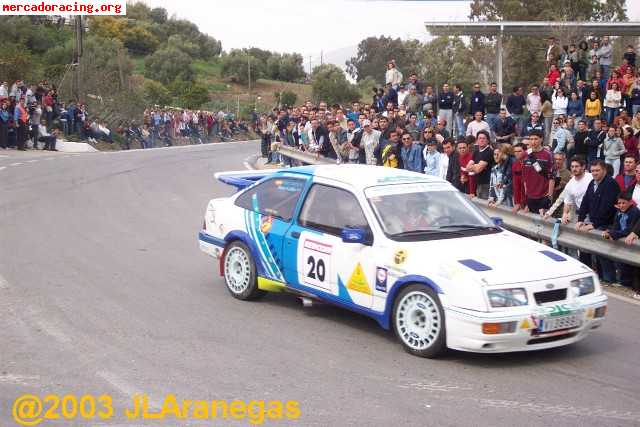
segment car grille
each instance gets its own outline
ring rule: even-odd
[[[528,341],[527,340],[527,345],[531,345],[547,343],[566,339],[574,337],[579,333],[577,332],[571,332],[573,333],[564,334],[553,336],[539,338],[535,338]]]
[[[541,304],[565,300],[567,296],[567,289],[565,288],[563,289],[559,289],[547,291],[538,292],[534,293],[534,296],[537,304]]]

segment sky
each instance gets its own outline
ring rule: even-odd
[[[200,30],[220,40],[225,51],[235,48],[254,47],[280,52],[297,52],[303,54],[308,69],[310,55],[312,66],[319,65],[322,50],[324,61],[344,66],[344,61],[355,54],[359,41],[370,36],[387,36],[425,40],[429,38],[423,22],[432,20],[447,21],[467,21],[470,9],[468,0],[389,1],[385,0],[223,0],[143,0],[151,7],[160,6],[166,8],[170,16],[189,20],[197,24]],[[628,17],[632,20],[640,20],[640,0],[627,0]]]

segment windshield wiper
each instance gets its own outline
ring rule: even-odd
[[[404,237],[420,235],[431,234],[455,234],[462,235],[462,233],[455,231],[443,230],[439,228],[437,229],[419,229],[402,232],[396,233],[389,235],[392,237]]]
[[[441,229],[456,228],[475,230],[497,230],[499,229],[495,226],[484,225],[468,224],[452,224],[448,225],[445,225],[440,227]]]

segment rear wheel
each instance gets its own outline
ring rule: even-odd
[[[407,352],[420,357],[433,358],[442,354],[446,348],[444,311],[437,295],[432,289],[422,285],[415,284],[405,287],[395,299],[393,314],[393,324],[395,333]]]
[[[255,263],[248,247],[242,242],[238,241],[234,241],[226,248],[224,256],[224,277],[227,288],[233,297],[242,300],[250,300],[257,299],[265,295],[266,292],[258,288]]]

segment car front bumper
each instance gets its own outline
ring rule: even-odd
[[[583,339],[592,331],[603,324],[605,317],[594,317],[597,309],[607,306],[607,298],[605,294],[581,297],[577,307],[582,316],[581,324],[572,328],[548,332],[537,332],[534,319],[535,314],[530,307],[524,307],[514,312],[480,312],[453,307],[445,308],[447,339],[447,346],[453,349],[472,352],[485,353],[496,353],[537,350],[557,347],[574,343]],[[483,334],[483,323],[503,323],[505,322],[517,322],[514,332],[495,334]]]

